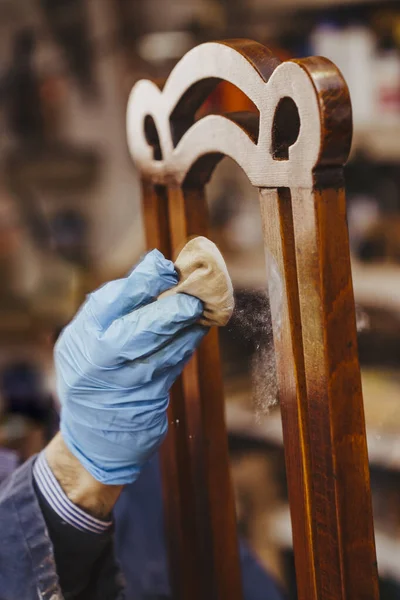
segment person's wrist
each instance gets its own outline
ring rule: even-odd
[[[65,443],[61,433],[58,433],[48,445],[45,450],[46,459],[50,468],[69,500],[92,516],[101,519],[107,518],[119,496],[123,488],[123,485],[107,485],[96,480],[83,466],[80,462],[70,451]]]

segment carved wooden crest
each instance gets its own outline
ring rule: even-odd
[[[378,600],[378,588],[363,407],[358,357],[342,169],[351,145],[351,108],[347,86],[335,66],[327,59],[313,58],[281,62],[264,46],[245,39],[203,44],[187,53],[172,71],[162,91],[152,81],[139,81],[131,92],[127,114],[128,143],[133,158],[143,177],[143,202],[148,242],[169,256],[190,235],[208,235],[207,209],[203,188],[218,161],[228,155],[240,165],[253,185],[259,187],[274,334],[299,600]],[[238,600],[242,598],[237,547],[234,504],[230,479],[217,334],[212,330],[174,388],[171,399],[169,434],[162,452],[165,504],[174,597],[184,600]],[[258,114],[209,115],[197,120],[196,112],[210,92],[223,79],[242,90],[258,109]]]

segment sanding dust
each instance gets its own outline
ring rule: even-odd
[[[231,319],[231,323],[245,340],[252,342],[253,346],[253,353],[251,359],[252,399],[255,416],[257,420],[261,420],[278,401],[278,391],[276,371],[276,364],[273,343],[272,323],[269,299],[267,294],[261,291],[247,291],[237,295],[235,299],[235,308]]]
[[[235,308],[229,326],[234,326],[244,339],[253,342],[253,352],[251,360],[252,396],[253,409],[256,420],[260,422],[279,401],[275,353],[273,343],[273,337],[272,320],[268,293],[257,290],[239,293],[235,299]],[[356,323],[358,332],[362,332],[369,328],[369,317],[362,307],[356,304]]]
[[[257,422],[261,421],[262,417],[266,415],[278,402],[278,390],[275,355],[273,347],[268,346],[266,347],[260,347],[259,352],[253,356],[251,365],[252,371],[252,398],[255,416]]]
[[[357,332],[359,333],[368,330],[370,327],[370,320],[369,316],[361,306],[356,304],[356,322]]]

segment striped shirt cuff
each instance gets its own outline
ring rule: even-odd
[[[68,498],[55,477],[48,464],[43,450],[36,460],[33,469],[33,474],[36,484],[44,498],[52,508],[64,522],[82,531],[86,531],[99,534],[103,533],[111,527],[113,521],[104,521],[93,517],[78,507]]]

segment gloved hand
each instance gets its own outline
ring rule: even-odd
[[[155,250],[146,255],[128,277],[110,282],[89,296],[73,320],[62,333],[55,348],[55,357],[58,391],[62,406],[61,421],[61,432],[68,447],[95,479],[106,484],[125,484],[136,480],[143,465],[158,448],[167,431],[167,419],[166,412],[170,387],[181,372],[208,329],[196,323],[203,311],[203,305],[197,298],[182,293],[156,300],[160,294],[178,283],[178,276],[172,262],[165,259],[159,251]]]

